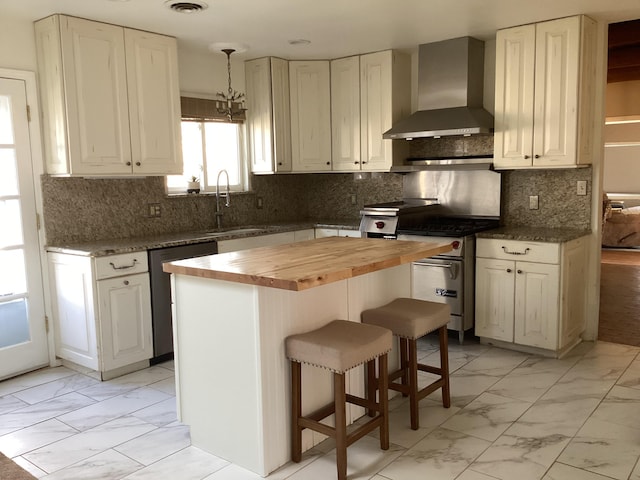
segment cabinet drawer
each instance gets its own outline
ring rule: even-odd
[[[560,244],[556,243],[518,241],[512,240],[486,239],[477,239],[476,250],[476,256],[478,257],[508,260],[534,262],[555,264],[559,263]]]
[[[140,273],[148,271],[147,251],[116,255],[112,255],[95,258],[95,271],[97,280],[131,274]]]

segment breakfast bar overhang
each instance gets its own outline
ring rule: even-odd
[[[164,270],[172,274],[172,289],[177,409],[180,420],[190,426],[192,444],[264,477],[290,460],[290,424],[289,365],[284,352],[284,339],[288,336],[318,328],[337,318],[359,322],[362,311],[411,294],[410,262],[449,251],[451,244],[359,238],[331,237],[307,241],[177,261],[164,264]],[[304,413],[312,411],[328,402],[332,397],[331,377],[328,371],[310,368],[304,371]],[[349,391],[360,395],[364,394],[364,376],[362,367],[349,372]],[[302,448],[307,450],[324,439],[320,434],[306,430]],[[351,422],[365,413],[359,406],[346,413]]]

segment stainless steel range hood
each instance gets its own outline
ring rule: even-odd
[[[410,139],[414,138],[489,133],[493,131],[493,116],[483,108],[484,58],[484,42],[469,36],[455,39],[420,45],[418,61],[418,111],[397,123],[382,136],[386,139]]]

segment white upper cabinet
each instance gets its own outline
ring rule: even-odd
[[[251,169],[252,173],[291,172],[291,130],[289,76],[289,70],[288,61],[278,58],[266,57],[245,62],[245,73],[247,104],[247,124],[249,139]]]
[[[333,171],[388,171],[394,162],[401,163],[407,157],[408,143],[403,140],[396,141],[382,139],[383,133],[392,127],[393,123],[410,114],[410,60],[408,56],[389,50],[336,60],[331,63],[331,84]]]
[[[346,171],[356,171],[361,169],[361,148],[360,143],[361,135],[360,131],[361,125],[360,86],[360,56],[354,56],[331,61],[331,92],[332,146],[332,164],[333,170]]]
[[[182,173],[180,134],[180,104],[177,71],[177,51],[175,38],[168,37],[63,15],[53,15],[35,23],[39,72],[44,115],[45,143],[48,173],[72,175],[161,175]]]
[[[292,170],[298,172],[331,171],[331,143],[330,66],[329,61],[290,61],[289,66],[290,84],[291,128],[292,158]]]
[[[593,76],[594,62],[595,22],[586,16],[576,16],[556,20],[506,29],[498,31],[496,42],[496,90],[494,164],[495,168],[568,167],[591,163],[592,151],[590,132],[594,122],[593,97],[594,87]]]
[[[409,56],[388,50],[360,56],[361,138],[361,162],[363,170],[382,171],[388,171],[394,163],[401,164],[408,155],[408,142],[404,140],[391,140],[382,138],[382,134],[392,127],[393,123],[398,121],[410,114],[410,74],[411,66]]]

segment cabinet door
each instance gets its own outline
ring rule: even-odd
[[[291,135],[291,120],[290,97],[289,70],[289,61],[277,58],[271,58],[271,90],[273,114],[272,138],[273,142],[273,152],[276,172],[290,172],[292,168]]]
[[[142,174],[182,174],[181,133],[180,126],[181,118],[176,38],[135,30],[125,29],[126,61],[129,99],[129,108],[133,173]]]
[[[361,120],[360,111],[360,66],[359,57],[355,56],[331,61],[331,88],[332,170],[337,171],[355,171],[360,170],[360,124]]]
[[[494,147],[494,164],[496,168],[507,167],[524,167],[532,165],[533,137],[535,36],[535,24],[497,31],[496,41],[495,122]]]
[[[49,253],[49,273],[51,282],[54,331],[55,335],[55,348],[57,356],[97,371],[99,366],[94,307],[93,280],[91,270],[90,258],[71,255]]]
[[[475,332],[477,336],[512,342],[514,338],[513,324],[515,283],[514,262],[482,258],[478,258],[476,262],[476,297]]]
[[[328,61],[293,61],[289,63],[291,114],[292,171],[327,171],[331,169],[331,136],[330,113],[330,70]]]
[[[361,85],[360,94],[362,123],[361,128],[361,158],[363,170],[389,170],[393,160],[393,140],[383,140],[382,134],[392,127],[392,111],[394,98],[392,86],[393,51],[384,51],[361,56],[360,65]]]
[[[580,53],[580,17],[570,17],[536,24],[535,97],[534,116],[534,142],[533,149],[534,157],[533,166],[544,166],[575,165],[577,154],[578,105]]]
[[[151,358],[153,354],[151,323],[151,305],[148,273],[137,274],[97,281],[101,354],[101,371],[107,371]]]
[[[514,343],[555,350],[558,346],[559,296],[559,265],[554,265],[523,262],[517,262],[516,266],[514,331]]]
[[[68,129],[68,147],[72,174],[113,174],[131,172],[131,147],[124,37],[124,29],[116,26],[70,17],[61,16],[60,21],[63,70]]]
[[[245,72],[247,107],[247,126],[249,138],[249,145],[252,173],[269,173],[274,171],[272,149],[272,113],[271,90],[270,59],[266,57],[250,61],[245,63]]]

